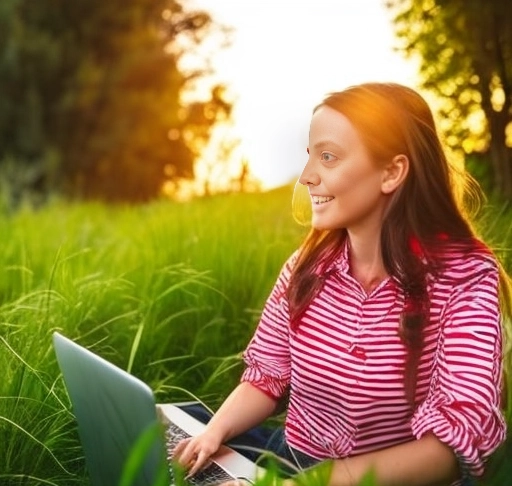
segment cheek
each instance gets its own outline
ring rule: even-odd
[[[381,182],[380,175],[374,171],[361,171],[355,170],[339,176],[331,184],[331,193],[340,197],[346,196],[365,195],[369,198],[373,196],[381,193]]]

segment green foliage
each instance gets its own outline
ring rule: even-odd
[[[74,0],[7,0],[0,8],[0,166],[10,159],[16,162],[16,171],[25,186],[46,193],[52,189],[76,197],[98,198],[117,201],[146,201],[159,196],[164,181],[193,177],[194,165],[198,152],[208,142],[213,125],[229,118],[231,105],[225,101],[223,87],[214,85],[203,99],[184,97],[194,84],[207,76],[209,67],[205,64],[187,71],[181,65],[185,55],[190,56],[206,37],[225,33],[205,12],[185,10],[178,0]],[[19,190],[8,177],[13,191]]]
[[[500,195],[512,198],[512,141],[506,141],[507,126],[512,122],[512,3],[501,0],[387,0],[386,3],[394,17],[395,32],[400,42],[398,49],[419,62],[422,87],[433,93],[442,103],[439,109],[440,128],[446,135],[446,141],[453,149],[467,153],[486,152],[491,165],[487,169],[492,176],[492,188]]]
[[[161,424],[155,423],[143,432],[130,452],[129,456],[124,467],[118,486],[131,486],[144,463],[145,458],[153,446],[159,435],[163,434]],[[167,468],[167,464],[164,452],[162,450],[162,460],[159,466],[158,474],[154,486],[169,486],[169,476]]]
[[[328,484],[329,478],[331,475],[332,466],[332,462],[326,461],[316,467],[308,469],[297,475],[297,486],[324,486]],[[374,483],[372,478],[369,476],[364,478],[359,486],[372,486]],[[371,482],[368,482],[368,478],[369,478]]]
[[[281,266],[303,237],[306,229],[295,225],[291,215],[291,187],[265,194],[227,195],[180,204],[163,201],[136,207],[108,207],[93,203],[66,206],[56,202],[39,211],[24,210],[12,216],[0,216],[0,336],[0,366],[3,378],[0,385],[0,483],[6,486],[27,485],[84,486],[89,485],[73,416],[51,345],[51,332],[58,330],[147,382],[155,391],[158,402],[188,399],[196,395],[215,409],[237,381],[241,370],[240,353],[252,334],[264,302]],[[512,271],[512,233],[509,207],[500,212],[488,207],[478,223],[482,232],[499,252],[508,269]],[[492,462],[486,486],[502,486],[510,475],[510,439]],[[304,478],[308,485],[325,484],[323,468]],[[261,479],[261,486],[274,483],[271,468],[269,475]],[[128,469],[140,459],[135,451]],[[125,480],[129,483],[131,473],[127,468]],[[143,454],[145,445],[141,442],[139,454]]]
[[[69,404],[51,346],[51,332],[59,330],[123,368],[128,369],[151,385],[160,401],[189,399],[188,392],[197,394],[214,408],[236,382],[240,371],[240,353],[253,331],[259,311],[284,260],[297,245],[302,231],[292,221],[290,208],[291,188],[268,195],[225,196],[183,204],[156,202],[148,206],[110,208],[94,203],[69,206],[56,203],[38,212],[22,211],[11,217],[0,216],[0,229],[3,235],[0,246],[0,364],[3,374],[0,390],[0,482],[5,485],[38,484],[87,484],[82,456]]]

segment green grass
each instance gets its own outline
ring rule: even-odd
[[[290,210],[291,188],[264,195],[225,196],[179,204],[164,202],[138,207],[106,207],[94,204],[68,205],[55,204],[38,212],[24,211],[14,216],[1,218],[0,271],[0,367],[3,371],[0,396],[0,484],[87,484],[72,416],[51,346],[51,332],[58,330],[138,376],[152,386],[160,402],[185,398],[174,387],[181,387],[199,395],[214,408],[235,383],[240,369],[239,353],[253,332],[261,307],[284,260],[296,246],[305,230],[292,223]]]
[[[264,302],[284,261],[297,246],[306,230],[295,223],[291,216],[291,187],[264,194],[228,195],[181,204],[162,202],[136,207],[107,207],[97,204],[66,205],[55,203],[37,212],[26,210],[10,216],[0,216],[0,366],[3,378],[0,383],[0,485],[88,485],[87,478],[73,418],[51,345],[51,332],[58,330],[144,380],[155,390],[158,402],[188,399],[180,387],[200,397],[214,409],[235,384],[241,371],[240,354],[252,334]],[[510,271],[512,239],[509,209],[489,211],[479,222],[482,232],[498,250]],[[492,464],[494,478],[509,477],[512,470],[502,459]],[[510,457],[510,440],[502,451]],[[504,484],[491,478],[486,485]]]

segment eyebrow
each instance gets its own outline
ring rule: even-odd
[[[332,147],[336,149],[338,151],[342,152],[344,151],[343,147],[336,143],[331,141],[325,140],[315,143],[312,147],[312,148],[317,150],[319,149]]]

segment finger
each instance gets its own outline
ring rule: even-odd
[[[199,451],[199,452],[196,456],[192,458],[193,460],[192,465],[190,468],[187,476],[190,477],[194,475],[206,466],[208,461],[209,457],[207,454],[202,451]]]
[[[177,461],[180,465],[188,470],[192,467],[195,462],[196,458],[196,454],[192,451],[186,449],[180,456],[176,458]]]
[[[172,452],[172,458],[175,458],[181,456],[183,452],[191,441],[190,437],[189,439],[185,439],[179,442],[174,448]]]
[[[176,458],[177,462],[183,467],[189,469],[192,465],[192,464],[197,458],[198,453],[197,448],[198,446],[191,441],[186,444],[185,447]]]

